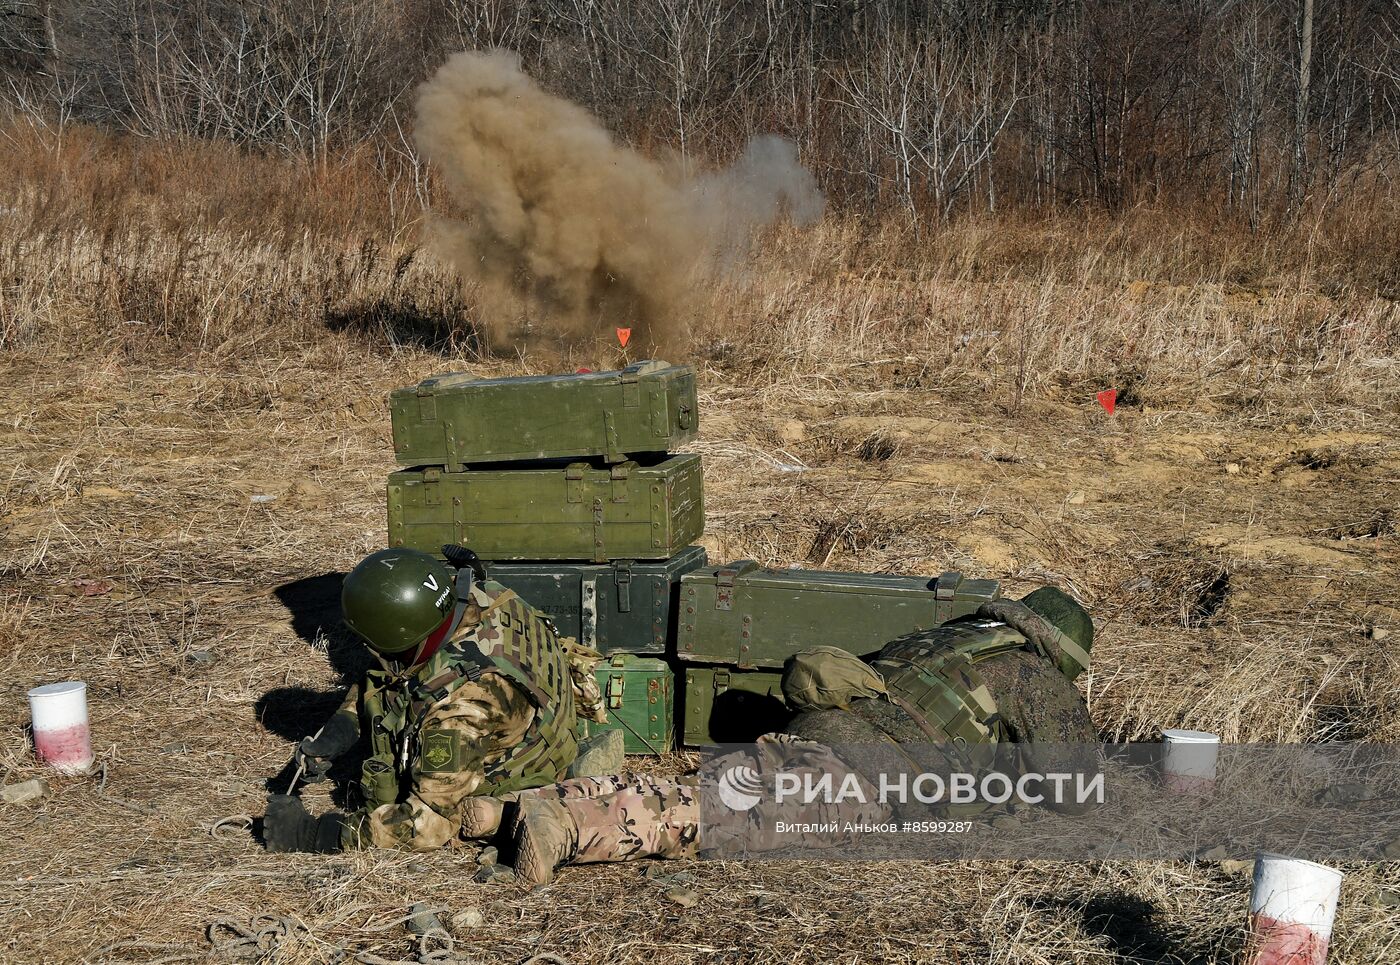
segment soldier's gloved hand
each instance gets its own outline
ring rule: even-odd
[[[342,813],[334,811],[320,817],[314,817],[306,809],[300,798],[290,795],[271,795],[268,801],[267,811],[263,820],[263,837],[268,850],[274,852],[336,853],[342,850],[342,831],[346,819]]]
[[[358,739],[358,731],[355,722],[348,713],[336,713],[317,736],[303,739],[294,752],[294,760],[303,770],[303,779],[308,783],[315,783],[325,780],[335,758],[351,749]]]

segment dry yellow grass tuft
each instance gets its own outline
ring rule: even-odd
[[[203,928],[218,916],[292,915],[307,928],[277,961],[329,961],[340,948],[405,959],[410,944],[394,923],[411,900],[482,912],[483,924],[459,928],[458,950],[477,960],[520,961],[543,951],[582,961],[1229,962],[1240,952],[1248,881],[1213,867],[1164,864],[684,864],[701,902],[681,910],[635,866],[571,869],[541,892],[470,883],[465,854],[364,853],[327,858],[266,855],[250,837],[211,838],[208,828],[223,815],[260,812],[265,784],[330,707],[355,651],[336,621],[336,576],[382,542],[382,478],[392,465],[384,398],[391,388],[449,368],[498,373],[546,370],[565,361],[481,356],[473,347],[468,294],[415,247],[409,188],[374,182],[364,164],[317,171],[213,148],[123,146],[74,128],[60,146],[11,134],[0,266],[0,592],[0,770],[6,783],[41,773],[27,749],[25,689],[76,676],[89,681],[103,779],[53,779],[54,797],[39,808],[1,807],[0,959],[164,961],[204,949]],[[707,295],[692,359],[702,372],[709,550],[718,557],[924,573],[952,567],[1003,579],[1014,592],[1053,581],[1091,603],[1101,630],[1087,695],[1105,737],[1151,739],[1162,726],[1202,726],[1233,740],[1400,739],[1400,666],[1383,632],[1399,633],[1396,480],[1400,475],[1396,303],[1358,284],[1328,248],[1295,257],[1261,239],[1257,270],[1242,281],[1243,241],[1148,211],[1121,222],[968,223],[923,240],[842,220],[767,237],[747,268]],[[1351,867],[1332,953],[1338,963],[1395,961],[1400,932],[1381,892],[1400,883],[1390,866]],[[1119,389],[1119,413],[1110,419],[1092,401],[1099,388]],[[588,361],[619,360],[602,337]]]

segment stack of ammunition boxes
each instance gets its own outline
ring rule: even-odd
[[[407,469],[391,474],[388,487],[389,544],[440,553],[444,544],[466,545],[488,564],[489,575],[550,616],[561,632],[599,650],[607,657],[597,671],[613,727],[623,730],[627,753],[656,754],[671,751],[677,738],[692,746],[747,740],[782,726],[788,714],[779,689],[781,667],[790,655],[813,646],[838,646],[866,657],[897,636],[967,615],[999,595],[999,584],[948,572],[934,578],[765,568],[750,560],[712,567],[699,545],[704,519],[700,458],[672,452],[698,433],[695,375],[689,367],[648,360],[614,372],[506,379],[446,375],[392,393],[391,408],[396,460]]]
[[[406,468],[388,477],[388,543],[440,554],[444,543],[470,547],[487,565],[489,575],[550,616],[561,633],[600,650],[607,658],[597,671],[613,727],[622,729],[628,754],[665,753],[674,747],[674,675],[664,656],[675,633],[675,611],[680,575],[707,563],[704,549],[694,545],[703,532],[704,514],[700,456],[672,453],[698,433],[695,375],[690,367],[647,360],[614,372],[484,380],[461,374],[430,379],[391,394],[391,421],[397,462]]]

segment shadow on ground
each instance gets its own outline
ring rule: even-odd
[[[303,578],[278,586],[273,593],[289,612],[293,631],[309,645],[308,659],[318,659],[321,652],[346,686],[361,679],[371,663],[367,649],[343,623],[341,617],[341,588],[345,572],[330,572],[317,576]]]
[[[346,688],[361,680],[372,662],[367,649],[341,621],[341,590],[344,572],[330,572],[289,582],[277,587],[273,593],[289,612],[291,628],[307,646],[303,654],[308,662],[328,661]],[[254,705],[259,724],[283,739],[295,742],[317,733],[343,701],[347,690],[319,690],[302,686],[284,686],[267,691]],[[336,787],[332,798],[343,807],[348,801],[349,789],[358,778],[364,749],[358,748],[337,760],[329,775]],[[296,768],[290,761],[265,783],[269,793],[288,793]]]
[[[1032,907],[1059,917],[1079,915],[1081,928],[1085,933],[1103,938],[1114,961],[1137,963],[1170,963],[1174,965],[1208,965],[1221,960],[1220,949],[1227,936],[1213,932],[1192,931],[1164,922],[1161,908],[1151,902],[1128,893],[1101,893],[1078,899],[1037,898],[1030,903]]]
[[[487,351],[478,331],[463,319],[459,311],[425,310],[412,303],[395,300],[377,300],[327,308],[323,322],[331,332],[348,333],[399,346],[411,346],[454,357],[464,354],[480,356]]]

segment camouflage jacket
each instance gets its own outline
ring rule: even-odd
[[[341,710],[354,710],[370,749],[359,782],[364,807],[348,821],[348,844],[437,849],[456,835],[460,803],[471,794],[495,793],[548,783],[560,779],[576,753],[575,730],[578,717],[600,719],[605,711],[592,670],[599,655],[567,638],[560,639],[544,618],[503,586],[473,586],[459,627],[430,659],[405,671],[372,670],[350,694]],[[477,649],[492,664],[483,671],[462,657]]]

